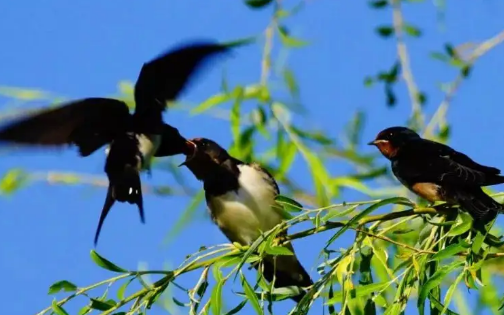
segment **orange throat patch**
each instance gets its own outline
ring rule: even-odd
[[[390,158],[394,157],[397,153],[398,152],[398,148],[394,147],[390,142],[378,142],[380,143],[376,143],[376,145],[379,150],[385,157]]]

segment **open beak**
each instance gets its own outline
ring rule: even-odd
[[[190,155],[186,155],[186,160],[179,165],[178,167],[184,166],[185,165],[195,157],[197,153],[197,145],[193,142],[189,140],[186,140],[186,144],[191,152],[191,154]]]

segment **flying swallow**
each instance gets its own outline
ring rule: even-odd
[[[261,236],[261,232],[267,232],[283,221],[283,216],[275,209],[275,198],[279,193],[279,188],[275,180],[269,172],[256,163],[247,164],[229,155],[227,151],[211,140],[203,138],[189,140],[196,145],[196,153],[192,156],[187,155],[186,160],[182,165],[187,166],[197,179],[203,182],[206,200],[212,219],[229,240],[245,246],[250,245]],[[276,257],[276,267],[272,256],[265,256],[263,274],[266,280],[271,282],[275,276],[275,287],[285,287],[290,286],[307,287],[313,284],[312,280],[295,255],[282,255]],[[298,303],[306,293],[302,290],[299,294],[291,298]],[[294,253],[291,243],[284,246]],[[287,231],[283,231],[283,235],[287,235]],[[259,265],[253,265],[257,269]]]
[[[181,154],[189,154],[194,151],[194,145],[181,136],[177,129],[163,122],[162,115],[168,101],[175,101],[208,58],[225,53],[230,49],[229,45],[201,41],[188,43],[164,53],[143,65],[134,88],[135,109],[133,115],[129,111],[127,104],[121,100],[106,98],[87,98],[71,102],[57,108],[26,116],[0,129],[0,141],[22,145],[41,146],[45,147],[71,145],[77,146],[81,157],[86,157],[108,143],[105,171],[109,180],[109,187],[96,232],[94,242],[96,246],[103,222],[115,201],[124,202],[137,205],[142,223],[144,222],[144,215],[140,176],[140,170],[150,171],[151,158]]]
[[[380,132],[375,139],[368,144],[377,147],[384,156],[391,161],[392,170],[397,179],[410,190],[421,197],[433,203],[437,201],[443,201],[449,204],[458,204],[474,218],[475,225],[481,227],[495,218],[499,212],[503,212],[503,206],[482,191],[481,187],[504,183],[504,177],[500,175],[499,169],[478,164],[466,155],[457,151],[446,145],[422,138],[415,132],[405,127],[390,127]]]

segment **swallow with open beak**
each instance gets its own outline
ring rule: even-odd
[[[414,193],[431,202],[442,201],[452,204],[457,204],[474,218],[475,225],[481,227],[495,218],[497,214],[503,211],[503,206],[482,191],[481,187],[504,183],[504,177],[500,175],[499,169],[478,164],[466,155],[457,151],[446,145],[422,138],[414,131],[404,127],[390,127],[380,132],[375,139],[368,144],[374,145],[391,163],[393,173],[400,182]]]
[[[245,163],[229,155],[227,151],[211,140],[203,138],[198,138],[190,140],[196,145],[196,152],[193,157],[188,156],[183,164],[192,172],[197,179],[203,181],[206,200],[212,219],[229,240],[245,246],[250,245],[265,232],[272,229],[283,221],[283,217],[275,208],[275,198],[279,193],[279,188],[275,180],[269,172],[256,163]],[[297,286],[302,288],[311,286],[313,282],[295,255],[276,255],[276,266],[273,256],[267,255],[263,262],[263,274],[266,280],[271,282],[275,278],[275,287]],[[299,294],[291,298],[298,303],[305,294],[305,290],[300,290]],[[294,249],[290,243],[285,246],[294,254]],[[283,231],[283,235],[287,235],[287,231]],[[258,268],[257,264],[253,267]]]
[[[96,232],[94,242],[96,246],[103,222],[116,200],[137,205],[142,223],[145,221],[140,176],[142,170],[150,171],[151,157],[171,156],[178,154],[193,154],[195,145],[181,136],[177,129],[163,122],[162,115],[168,101],[175,101],[206,60],[228,51],[230,46],[206,41],[194,41],[171,50],[144,64],[141,70],[134,89],[135,108],[134,113],[130,114],[127,104],[121,100],[106,98],[87,98],[71,102],[57,108],[26,116],[0,129],[0,141],[12,144],[51,147],[60,147],[66,145],[76,145],[80,155],[85,158],[107,143],[105,170],[109,180],[109,185],[106,198]]]

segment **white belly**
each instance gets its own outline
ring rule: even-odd
[[[231,241],[235,241],[245,245],[249,245],[260,236],[262,232],[266,232],[282,222],[282,216],[275,210],[274,206],[275,191],[259,172],[248,165],[238,165],[241,172],[239,179],[240,188],[237,192],[233,191],[209,200],[209,207],[213,217],[217,224]]]

